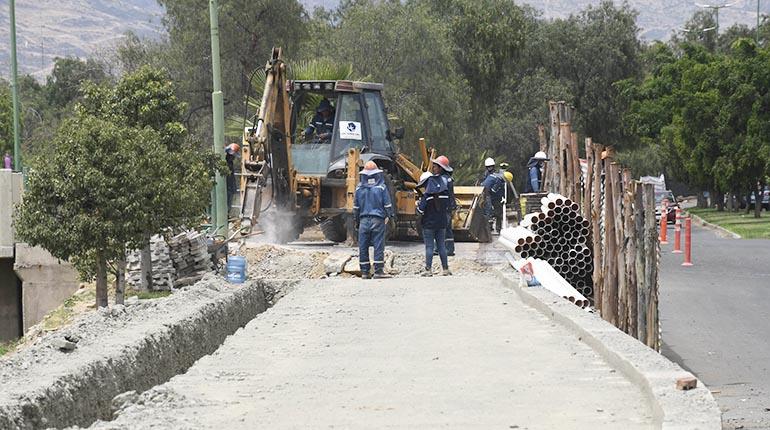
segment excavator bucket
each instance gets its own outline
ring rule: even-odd
[[[455,186],[454,191],[458,207],[454,215],[452,226],[456,241],[483,242],[492,242],[491,233],[483,212],[483,187],[471,186]]]

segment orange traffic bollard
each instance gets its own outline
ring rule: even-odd
[[[667,207],[665,198],[661,204],[660,227],[660,244],[665,245],[663,244],[668,244],[667,239]]]
[[[681,246],[681,209],[676,207],[676,216],[674,228],[674,232],[675,236],[673,253],[682,253]]]
[[[685,224],[685,238],[684,261],[681,266],[693,266],[692,260],[691,253],[691,223],[692,219],[689,216],[684,220]]]

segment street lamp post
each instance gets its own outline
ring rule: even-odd
[[[719,31],[719,10],[725,8],[733,6],[736,3],[727,3],[719,5],[708,5],[698,4],[696,3],[697,6],[704,8],[709,8],[715,11],[715,17],[716,33],[718,37]]]
[[[13,110],[13,126],[14,148],[14,169],[17,171],[22,171],[22,159],[20,142],[19,108],[18,85],[17,56],[16,45],[15,5],[15,0],[10,0],[10,27],[11,49],[11,86]]]
[[[213,147],[215,152],[220,158],[224,158],[224,118],[223,95],[221,87],[221,72],[218,15],[218,0],[210,0],[209,4],[213,84],[212,100],[213,120]],[[227,236],[228,214],[225,179],[221,173],[216,173],[216,184],[213,194],[214,198],[212,204],[212,220],[218,233]]]

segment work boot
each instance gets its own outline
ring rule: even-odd
[[[432,272],[431,270],[426,268],[426,269],[423,270],[420,275],[423,277],[432,277]]]
[[[375,273],[373,276],[374,279],[385,279],[392,278],[392,276],[383,272],[375,272]]]
[[[361,277],[363,279],[369,279],[371,278],[371,274],[368,272],[362,272]]]
[[[452,276],[452,272],[447,268],[442,270],[442,276]]]

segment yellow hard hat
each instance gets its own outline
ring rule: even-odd
[[[505,171],[503,175],[506,181],[511,182],[513,181],[513,176],[511,172],[507,171]]]

